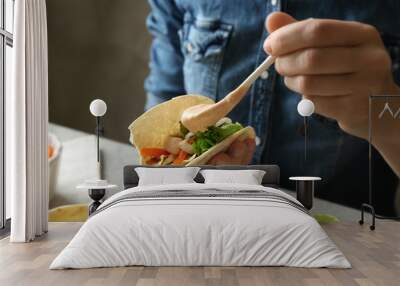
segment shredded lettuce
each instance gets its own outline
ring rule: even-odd
[[[181,123],[183,122],[179,122],[180,126],[180,132],[183,138],[189,133],[189,130]]]
[[[231,135],[243,128],[243,126],[239,123],[226,123],[218,127],[215,128],[219,128],[219,132],[222,139],[221,140],[221,141]]]
[[[196,155],[200,155],[205,152],[212,147],[231,135],[243,128],[240,123],[226,123],[218,127],[214,126],[208,127],[206,131],[202,132],[197,132],[195,135],[195,139],[192,145],[194,151]]]

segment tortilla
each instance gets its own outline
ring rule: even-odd
[[[189,162],[186,166],[190,166],[201,165],[207,164],[207,163],[210,159],[216,155],[221,152],[225,152],[235,140],[239,140],[241,141],[249,138],[251,139],[255,139],[255,132],[253,128],[251,127],[246,127],[226,138],[222,141],[216,145],[212,147],[198,157]]]
[[[180,133],[180,119],[183,112],[189,107],[200,104],[214,104],[213,100],[207,97],[199,95],[186,95],[179,96],[158,105],[150,109],[139,117],[129,126],[130,134],[130,141],[136,148],[139,152],[143,148],[164,148],[166,139],[171,136],[178,136]],[[226,151],[229,147],[236,139],[243,140],[247,138],[255,138],[255,133],[253,127],[246,127],[233,134],[188,163],[187,166],[192,165],[198,165],[205,164],[215,155],[220,152]],[[140,157],[140,163],[145,164],[143,159],[138,152]]]

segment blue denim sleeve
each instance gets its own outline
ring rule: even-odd
[[[151,7],[151,12],[147,19],[147,27],[153,38],[150,54],[150,73],[145,82],[145,89],[147,93],[147,98],[145,108],[148,109],[157,104],[170,99],[175,96],[185,94],[182,66],[183,66],[183,57],[180,45],[180,39],[178,33],[182,26],[183,20],[182,14],[176,6],[174,0],[148,0]]]

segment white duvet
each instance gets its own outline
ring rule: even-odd
[[[177,185],[149,186],[137,187],[123,191],[111,197],[102,204],[103,210],[93,216],[86,222],[68,245],[51,264],[50,269],[108,267],[135,265],[156,266],[281,266],[349,268],[350,264],[341,252],[330,239],[314,218],[291,205],[272,200],[253,198],[215,198],[211,197],[157,198],[123,201],[111,204],[120,198],[135,192],[179,190],[194,190],[215,189],[219,191],[260,190],[281,196],[298,203],[295,199],[276,189],[251,185],[211,184],[181,184]]]

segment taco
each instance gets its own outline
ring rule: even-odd
[[[129,126],[130,134],[130,142],[135,146],[138,151],[140,159],[140,163],[144,165],[183,165],[188,166],[205,164],[216,154],[226,151],[235,140],[243,140],[249,138],[255,138],[255,133],[253,127],[244,127],[239,123],[235,123],[227,117],[222,118],[214,125],[201,132],[192,133],[181,124],[180,119],[184,110],[192,106],[200,104],[213,104],[214,102],[208,97],[197,95],[186,95],[184,96],[179,96],[158,105],[149,110],[139,117]]]

